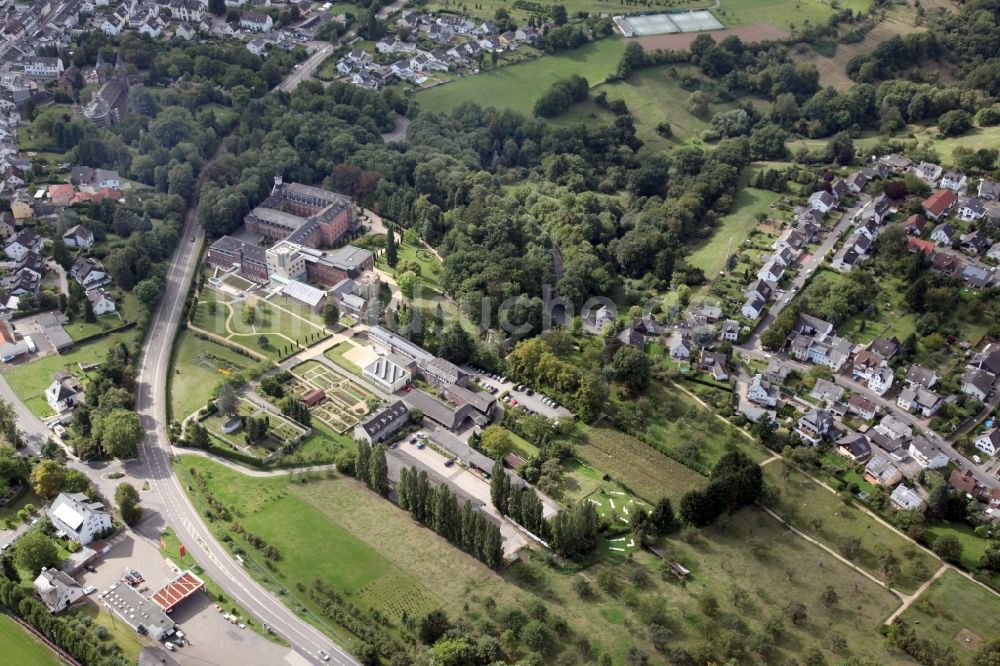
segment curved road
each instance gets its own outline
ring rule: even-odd
[[[331,654],[331,663],[354,666],[357,662],[317,629],[290,611],[279,598],[255,581],[233,558],[230,552],[216,541],[186,496],[171,468],[172,449],[166,434],[167,378],[173,341],[179,326],[185,298],[197,264],[205,234],[196,221],[197,197],[185,220],[180,244],[173,258],[167,275],[165,295],[151,319],[149,331],[138,363],[137,410],[147,435],[140,448],[140,462],[129,472],[150,481],[159,500],[159,509],[163,524],[169,524],[209,576],[230,596],[261,622],[269,625],[293,646],[294,650],[313,663],[322,663],[317,653],[321,649]]]

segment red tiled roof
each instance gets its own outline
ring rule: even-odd
[[[911,252],[922,251],[925,255],[929,256],[933,255],[936,247],[934,242],[917,238],[908,238],[908,250]]]
[[[923,202],[922,207],[929,213],[935,216],[940,216],[957,203],[958,199],[957,194],[951,190],[947,189],[942,189],[935,192]]]

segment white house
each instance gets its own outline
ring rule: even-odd
[[[86,249],[92,246],[94,242],[94,237],[93,232],[81,225],[75,225],[69,229],[62,235],[62,239],[66,246],[73,248]]]
[[[46,78],[57,78],[64,70],[63,64],[60,58],[54,57],[35,57],[23,60],[25,75],[29,77]]]
[[[813,446],[818,445],[828,434],[833,424],[833,417],[829,412],[823,409],[810,409],[807,413],[798,419],[795,431],[804,441]]]
[[[950,170],[943,175],[940,182],[940,186],[951,190],[957,193],[966,189],[967,179],[966,174]]]
[[[949,223],[944,222],[937,225],[932,232],[930,236],[931,240],[942,245],[950,246],[955,236],[955,230]]]
[[[116,170],[99,169],[95,169],[94,184],[99,188],[103,188],[117,190],[121,190],[122,188],[120,176]]]
[[[73,540],[85,546],[110,529],[112,525],[112,519],[111,515],[100,502],[94,502],[82,493],[60,493],[47,511],[49,517],[55,527]]]
[[[837,202],[835,198],[831,193],[824,190],[820,190],[810,195],[809,200],[810,206],[814,209],[819,211],[825,214],[835,207]]]
[[[936,185],[941,176],[943,171],[942,167],[936,164],[927,162],[921,162],[920,164],[913,168],[914,173],[923,180],[932,186]]]
[[[34,589],[36,593],[52,613],[57,613],[67,609],[84,597],[83,589],[75,580],[63,572],[58,570],[43,567],[39,575],[34,582]]]
[[[718,339],[724,341],[736,342],[738,339],[740,328],[739,322],[729,319],[731,320],[726,320],[720,328]]]
[[[55,379],[45,391],[46,400],[51,408],[58,414],[62,414],[73,409],[82,396],[81,387],[78,381],[71,376],[67,375]]]
[[[246,47],[252,54],[260,56],[266,51],[266,43],[263,39],[255,38],[246,43]]]
[[[878,395],[883,395],[892,387],[894,380],[894,375],[892,369],[888,367],[883,367],[873,372],[868,382],[868,387]]]
[[[90,257],[79,257],[74,263],[70,270],[70,275],[82,286],[86,289],[95,288],[104,284],[110,280],[110,276],[101,264],[97,260]]]
[[[991,373],[981,369],[971,369],[962,376],[962,392],[982,402],[986,401],[991,391],[995,378]]]
[[[903,509],[921,511],[925,510],[925,503],[918,493],[904,484],[899,484],[893,491],[890,497],[891,504],[898,509]]]
[[[273,26],[273,21],[269,15],[252,11],[244,13],[240,18],[240,28],[258,32],[267,32],[271,30]]]
[[[90,301],[93,311],[96,316],[101,316],[116,312],[116,304],[113,298],[102,289],[93,289],[86,292],[86,298]]]
[[[743,317],[751,321],[756,321],[760,316],[766,306],[766,301],[758,295],[755,294],[749,297],[748,299],[741,309],[741,313]]]
[[[691,350],[691,343],[685,336],[679,333],[674,333],[667,342],[667,344],[671,358],[682,360],[686,360],[690,358]]]
[[[747,399],[755,404],[768,407],[775,407],[777,403],[779,394],[779,388],[766,380],[761,374],[757,374],[752,379],[747,389]]]
[[[993,428],[981,434],[975,441],[975,445],[978,449],[991,456],[996,454],[1000,449],[1000,428]]]
[[[998,243],[993,244],[987,252],[986,257],[1000,263],[1000,242],[996,242]]]
[[[932,443],[923,436],[917,436],[910,442],[908,450],[909,454],[922,468],[937,469],[946,466],[949,460],[946,454],[936,445]]]
[[[5,254],[8,259],[20,262],[30,252],[41,253],[44,243],[44,239],[29,228],[21,231],[5,248]]]
[[[757,277],[762,280],[770,282],[779,282],[784,274],[784,267],[778,261],[772,260],[761,267],[757,274]]]

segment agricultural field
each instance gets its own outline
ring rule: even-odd
[[[555,82],[576,74],[586,78],[591,85],[596,85],[616,70],[625,45],[623,40],[616,38],[606,38],[572,50],[464,78],[457,81],[418,92],[415,97],[423,111],[447,113],[464,102],[506,107],[531,117],[535,101]]]
[[[587,430],[577,452],[581,460],[596,469],[609,474],[612,478],[643,499],[653,501],[665,496],[677,502],[683,494],[704,485],[705,478],[678,462],[664,455],[637,439],[607,426],[595,426]]]
[[[65,663],[46,646],[41,641],[24,629],[10,617],[4,614],[0,614],[0,643],[3,647],[4,660],[12,664],[28,664],[42,666],[52,665],[57,666]]]
[[[228,376],[252,369],[258,362],[211,341],[198,338],[189,330],[181,330],[175,348],[170,379],[171,417],[180,420],[204,406],[214,395],[215,391]]]
[[[752,188],[742,188],[736,197],[732,211],[721,218],[720,224],[706,241],[698,244],[688,256],[687,261],[690,265],[703,269],[707,276],[714,276],[725,269],[727,256],[739,252],[742,243],[758,223],[759,216],[767,214],[772,205],[779,199],[780,195],[769,191]]]
[[[993,592],[966,578],[956,571],[948,570],[934,583],[902,614],[901,618],[912,626],[919,626],[921,635],[940,645],[951,647],[957,663],[966,665],[982,643],[1000,636],[1000,598]]]
[[[79,346],[64,354],[54,354],[40,358],[32,357],[27,361],[12,365],[4,364],[2,371],[4,378],[18,396],[37,417],[44,418],[52,414],[51,410],[44,396],[44,391],[51,383],[53,374],[60,371],[69,372],[82,379],[80,365],[87,366],[104,362],[108,349],[120,342],[130,346],[136,337],[136,330],[114,333],[94,341]]]
[[[847,503],[800,472],[778,461],[764,467],[766,483],[779,492],[764,500],[765,504],[792,525],[836,551],[841,552],[846,539],[853,537],[860,541],[860,549],[854,560],[856,564],[880,579],[885,579],[882,564],[889,553],[899,562],[899,572],[892,580],[892,586],[904,593],[912,593],[940,567],[941,562],[902,536],[894,532],[860,508]]]
[[[315,361],[308,361],[292,368],[293,378],[285,384],[287,394],[299,397],[309,391],[317,388],[323,390],[326,395],[325,399],[310,409],[312,416],[320,420],[339,434],[345,434],[369,413],[368,400],[375,397],[354,382],[350,381],[323,364]]]

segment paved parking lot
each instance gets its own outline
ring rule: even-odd
[[[171,617],[185,634],[188,644],[171,654],[180,664],[236,664],[255,666],[267,666],[280,663],[299,663],[300,657],[289,649],[267,640],[249,629],[242,629],[229,623],[217,612],[207,594],[199,591],[171,612]],[[82,586],[94,585],[98,591],[90,596],[90,602],[99,604],[99,594],[118,581],[125,567],[139,571],[146,581],[138,587],[144,596],[148,596],[177,575],[177,571],[169,566],[155,545],[145,539],[130,533],[110,550],[104,557],[93,564],[96,573],[81,571],[76,577]],[[147,637],[142,639],[147,644],[155,644]]]
[[[549,418],[572,417],[572,412],[563,406],[556,408],[543,403],[540,395],[536,392],[529,396],[526,391],[516,391],[515,387],[519,384],[513,381],[501,382],[478,372],[465,365],[462,369],[469,373],[483,385],[495,387],[498,391],[497,396],[504,391],[508,391],[512,399],[517,401],[519,406],[523,405],[532,410]],[[500,403],[506,406],[508,403]]]

